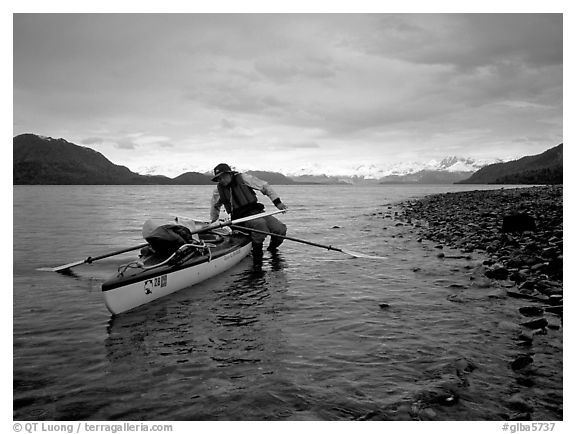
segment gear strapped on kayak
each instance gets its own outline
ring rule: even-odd
[[[149,245],[141,249],[139,259],[123,265],[118,268],[118,275],[123,276],[126,270],[136,268],[148,270],[160,267],[165,265],[176,266],[185,262],[195,256],[207,256],[210,262],[212,257],[211,248],[224,241],[223,235],[213,232],[208,232],[194,235],[189,227],[176,223],[161,224],[152,220],[148,220],[143,224],[142,235]]]

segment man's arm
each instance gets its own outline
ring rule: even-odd
[[[286,209],[286,205],[282,203],[282,202],[279,196],[271,186],[267,182],[260,179],[250,174],[242,173],[241,176],[244,183],[251,188],[259,191],[263,194],[270,198],[270,199],[278,209]]]
[[[218,188],[216,188],[213,193],[212,200],[211,198],[210,216],[210,220],[211,222],[215,222],[219,217],[222,204]]]

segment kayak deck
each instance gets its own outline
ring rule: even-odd
[[[235,265],[248,255],[251,249],[251,241],[249,237],[243,234],[233,233],[228,235],[218,235],[216,242],[206,242],[206,236],[201,239],[201,243],[197,245],[185,245],[172,254],[154,254],[136,261],[121,266],[115,275],[102,284],[102,289],[106,305],[113,314],[121,313],[207,279],[223,272]]]

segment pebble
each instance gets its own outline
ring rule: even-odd
[[[544,318],[540,318],[538,319],[521,323],[522,326],[535,330],[536,329],[541,329],[545,328],[548,324],[548,321]]]
[[[559,319],[551,318],[550,317],[549,322],[547,327],[552,330],[559,330],[561,327],[561,322]]]
[[[505,280],[508,278],[509,272],[505,267],[499,264],[496,264],[487,270],[485,274],[487,278],[498,280]]]
[[[525,387],[533,387],[535,383],[533,379],[529,377],[525,376],[519,376],[516,381],[517,383],[518,384]]]
[[[563,296],[559,294],[555,295],[551,295],[549,298],[549,300],[550,304],[555,305],[561,305],[563,300]]]
[[[437,414],[433,409],[429,408],[425,408],[420,414],[421,418],[424,420],[434,420],[437,418]]]
[[[519,355],[511,364],[511,368],[516,371],[524,368],[529,365],[534,361],[532,357],[528,355]]]
[[[519,312],[523,315],[528,317],[533,316],[540,316],[544,313],[544,309],[540,307],[534,306],[526,306],[528,307],[523,307],[519,308]]]
[[[531,414],[530,413],[532,412],[525,412],[523,413],[518,413],[508,418],[509,421],[528,421],[532,420]]]
[[[526,332],[522,331],[517,337],[517,341],[518,340],[525,343],[531,344],[533,340],[533,334],[530,332]]]
[[[533,408],[526,400],[523,396],[519,394],[515,394],[506,401],[507,406],[512,410],[514,410],[525,413],[529,413],[533,412]]]
[[[547,312],[561,316],[563,315],[563,307],[561,304],[560,306],[556,306],[548,307],[544,310]]]

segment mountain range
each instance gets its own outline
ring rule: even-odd
[[[327,169],[313,165],[295,172],[289,173],[290,178],[299,182],[322,183],[335,183],[358,184],[398,183],[443,184],[448,184],[463,180],[481,168],[493,163],[501,162],[503,160],[476,160],[469,158],[450,156],[440,160],[432,160],[425,162],[406,162],[386,168],[379,167],[375,165],[362,165],[357,167],[345,174],[329,175],[325,173]]]
[[[538,156],[526,157],[513,162],[491,161],[483,161],[453,156],[424,163],[405,163],[387,169],[383,169],[373,165],[359,166],[353,172],[343,175],[322,173],[320,168],[312,166],[293,173],[284,174],[276,172],[252,171],[248,172],[272,184],[278,185],[301,184],[368,184],[405,183],[418,184],[482,183],[562,183],[562,144]],[[13,184],[20,184],[155,184],[178,185],[214,185],[211,179],[211,173],[187,172],[173,178],[151,174],[144,175],[133,172],[126,167],[114,164],[100,153],[90,148],[71,143],[61,138],[57,139],[31,134],[22,134],[13,138]]]

